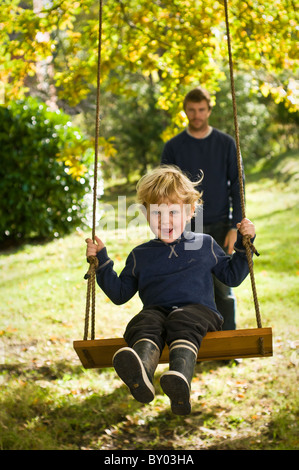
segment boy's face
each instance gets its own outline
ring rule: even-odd
[[[167,201],[159,204],[151,204],[147,209],[147,220],[153,233],[161,240],[166,243],[171,243],[179,238],[185,229],[187,223],[194,213],[194,209],[189,206],[182,203],[174,203]]]

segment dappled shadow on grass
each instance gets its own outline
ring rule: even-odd
[[[138,409],[141,405],[131,399],[124,387],[117,388],[112,392],[105,393],[96,387],[96,379],[89,388],[86,380],[83,386],[80,380],[84,374],[81,367],[70,367],[65,363],[63,369],[61,362],[50,367],[46,366],[25,371],[18,365],[6,367],[6,382],[8,372],[12,381],[10,393],[3,394],[1,401],[1,408],[6,411],[0,417],[1,427],[4,431],[0,439],[0,448],[5,450],[20,449],[26,450],[100,448],[99,438],[104,433],[106,428],[109,429],[125,419],[125,415]],[[71,388],[67,380],[78,378],[78,383],[73,382]]]
[[[265,159],[258,162],[259,171],[253,171],[247,172],[246,179],[248,183],[255,182],[260,182],[264,178],[270,179],[276,182],[281,182],[287,184],[294,179],[296,181],[298,174],[298,150],[293,151],[288,151],[282,154],[278,154]]]
[[[176,416],[172,414],[168,399],[163,395],[159,382],[162,370],[156,374],[154,383],[156,392],[156,399],[149,404],[143,405],[132,398],[126,386],[121,383],[112,369],[85,371],[82,366],[64,361],[54,361],[49,364],[38,367],[25,367],[19,364],[3,366],[1,371],[7,386],[2,389],[0,420],[1,431],[0,448],[9,450],[16,449],[33,450],[37,449],[136,450],[228,450],[242,450],[274,448],[279,440],[282,448],[285,444],[284,435],[296,422],[285,409],[284,414],[273,416],[269,427],[251,428],[250,421],[238,431],[239,416],[231,408],[232,404],[215,404],[215,400],[204,404],[201,398],[192,398],[192,413],[187,416]],[[199,363],[196,367],[195,377],[225,365],[220,361]]]
[[[279,210],[275,210],[271,212],[269,212],[256,216],[254,216],[254,220],[267,220],[273,217],[275,217],[280,215],[284,215],[285,213],[290,212],[297,208],[297,203],[292,204],[294,205],[288,207],[284,207],[284,208]],[[279,227],[279,222],[277,222],[277,226]],[[275,230],[274,229],[271,233],[275,232]]]
[[[13,239],[6,240],[0,242],[0,256],[9,256],[26,250],[28,246],[43,246],[48,244],[52,242],[56,239],[52,237],[37,237],[33,238],[20,238],[19,240]]]
[[[152,403],[144,405],[133,399],[126,386],[119,381],[111,385],[107,381],[116,379],[113,369],[104,369],[100,371],[93,371],[89,385],[87,374],[80,365],[73,365],[65,361],[57,361],[47,365],[27,367],[21,364],[12,364],[2,365],[0,370],[7,384],[7,393],[2,393],[1,404],[2,413],[0,417],[2,432],[0,447],[5,450],[21,449],[25,450],[60,449],[129,449],[151,450],[156,449],[165,450],[181,448],[179,440],[191,434],[213,414],[213,410],[204,413],[196,407],[188,419],[173,415],[168,402],[162,394],[159,384],[159,373],[155,379],[157,397]]]
[[[138,180],[131,182],[126,181],[121,183],[111,185],[105,188],[104,193],[99,200],[102,202],[108,202],[112,204],[114,203],[117,204],[117,200],[118,196],[126,196],[131,202],[135,202],[136,196],[136,185]]]
[[[266,428],[262,429],[258,434],[250,433],[242,437],[228,438],[224,440],[219,440],[218,444],[212,443],[208,448],[208,450],[287,450],[298,450],[299,446],[298,421],[299,415],[299,409],[295,414],[295,416],[286,410],[280,410],[268,424]]]
[[[49,365],[43,365],[39,367],[33,366],[27,366],[21,363],[10,363],[0,364],[0,372],[8,372],[14,375],[18,375],[20,377],[24,376],[25,379],[34,380],[46,380],[51,381],[63,378],[65,374],[69,374],[80,375],[82,372],[82,366],[78,365],[75,366],[70,364],[63,361],[58,361]]]

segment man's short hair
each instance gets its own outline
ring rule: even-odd
[[[204,89],[200,87],[198,87],[188,92],[184,99],[183,103],[183,107],[185,111],[187,102],[200,102],[204,100],[207,102],[209,109],[213,108],[212,107],[211,102],[211,97],[209,93]]]

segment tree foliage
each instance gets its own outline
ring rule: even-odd
[[[87,169],[90,150],[90,142],[86,141],[78,129],[73,127],[68,116],[58,111],[54,112],[48,110],[45,104],[32,99],[28,99],[24,102],[13,103],[8,107],[0,107],[0,156],[1,160],[0,175],[0,197],[2,201],[0,223],[0,242],[39,238],[63,236],[80,223],[83,216],[84,196],[89,188],[89,181]]]
[[[103,102],[104,108],[101,126],[101,131],[108,140],[112,139],[113,146],[116,154],[102,157],[102,167],[105,177],[110,177],[114,175],[124,176],[128,179],[134,176],[138,176],[144,174],[148,168],[159,164],[164,144],[161,136],[165,127],[168,125],[170,120],[166,113],[157,106],[156,86],[149,80],[141,76],[130,75],[132,90],[136,92],[136,96],[130,96],[124,95],[118,96],[110,92],[103,93]]]
[[[200,82],[212,91],[219,88],[219,81],[224,78],[223,65],[227,64],[227,49],[223,0],[155,0],[151,2],[143,0],[104,0],[102,47],[102,82],[106,81],[112,93],[132,93],[130,81],[123,80],[124,70],[129,74],[136,73],[151,77],[159,86],[159,106],[177,117],[182,95],[189,88]],[[98,0],[55,0],[50,4],[45,2],[41,9],[33,11],[31,1],[3,0],[0,9],[0,58],[0,78],[5,90],[6,100],[14,99],[26,90],[28,79],[36,74],[36,64],[50,59],[54,67],[53,80],[61,98],[74,106],[89,95],[91,89],[96,86],[98,19]],[[290,80],[298,68],[296,34],[298,34],[295,5],[292,0],[252,0],[246,1],[232,0],[228,1],[235,70],[255,70],[256,79],[264,94],[273,94],[277,100],[285,101],[290,110],[295,109],[294,88]]]
[[[186,117],[182,111],[182,99],[186,92],[199,84],[207,88],[217,101],[213,124],[221,123],[231,107],[228,74],[228,58],[224,4],[222,0],[103,0],[103,19],[101,69],[101,131],[100,145],[102,149],[101,160],[105,171],[119,171],[128,177],[134,171],[143,172],[147,166],[158,163],[162,143],[186,124]],[[4,106],[29,94],[40,97],[45,103],[49,102],[73,114],[83,111],[88,135],[93,137],[96,97],[99,23],[98,25],[99,0],[2,0],[0,7],[0,101]],[[273,137],[278,128],[269,124],[272,116],[283,124],[288,121],[298,122],[298,83],[295,79],[298,70],[297,51],[298,20],[293,0],[228,0],[228,6],[234,68],[237,86],[240,77],[246,77],[246,85],[238,93],[239,116],[242,133],[242,147],[251,159],[272,153],[270,146],[275,144]],[[228,116],[221,130],[233,133],[232,120]],[[292,126],[290,141],[285,141],[281,150],[292,146],[295,138]],[[252,123],[258,120],[258,128]],[[66,150],[65,159],[69,158]]]

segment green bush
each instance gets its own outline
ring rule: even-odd
[[[90,144],[77,129],[73,127],[68,116],[60,111],[50,111],[45,104],[29,97],[26,101],[11,104],[6,108],[0,106],[0,197],[1,201],[0,218],[0,244],[5,241],[28,240],[35,238],[51,238],[64,235],[80,223],[83,216],[84,196],[89,189],[89,182],[87,164],[91,154]]]

